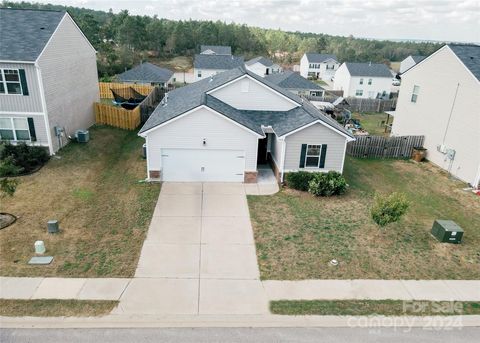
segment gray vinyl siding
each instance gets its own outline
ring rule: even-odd
[[[48,142],[47,131],[46,129],[44,115],[31,115],[23,113],[15,114],[0,114],[0,118],[33,118],[34,126],[35,127],[36,141],[31,143],[34,145],[48,146]]]
[[[59,145],[53,131],[55,126],[64,127],[67,136],[73,135],[76,130],[90,127],[95,121],[93,103],[99,100],[98,80],[96,62],[96,54],[86,39],[67,14],[60,24],[40,58],[38,62],[41,68],[46,104],[54,151],[58,151]],[[67,142],[64,138],[62,145]]]
[[[299,170],[299,166],[301,149],[302,144],[310,144],[314,145],[323,144],[328,144],[325,162],[325,168],[321,169],[307,168],[304,170],[315,170],[330,171],[330,170],[342,172],[342,168],[346,141],[345,137],[321,124],[315,124],[286,137],[285,169],[286,171]]]
[[[0,63],[0,69],[24,69],[26,78],[29,95],[5,94],[0,94],[0,111],[11,112],[43,112],[40,89],[39,90],[38,79],[35,66],[33,64],[11,63]]]

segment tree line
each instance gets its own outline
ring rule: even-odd
[[[142,60],[154,57],[165,59],[180,56],[193,56],[202,44],[213,45],[230,45],[234,54],[243,55],[247,59],[260,55],[272,58],[279,63],[296,64],[305,52],[335,53],[339,61],[364,62],[368,61],[387,63],[401,60],[409,55],[428,55],[438,48],[439,44],[428,42],[400,42],[373,40],[313,33],[291,32],[247,26],[243,24],[229,23],[218,21],[180,20],[176,21],[157,17],[133,15],[126,10],[117,13],[67,6],[22,2],[11,2],[3,0],[1,7],[47,9],[68,11],[98,52],[98,69],[100,77],[110,76],[121,72]]]

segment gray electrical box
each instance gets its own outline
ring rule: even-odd
[[[47,224],[48,232],[49,233],[58,233],[59,231],[59,227],[58,220],[49,220]]]
[[[462,228],[457,225],[454,221],[448,220],[435,220],[432,227],[431,232],[434,237],[441,242],[450,243],[457,243],[455,244],[461,243],[462,238],[464,232]]]

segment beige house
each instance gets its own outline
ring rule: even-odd
[[[392,131],[392,135],[425,135],[424,147],[428,149],[427,158],[432,162],[461,180],[466,182],[473,186],[479,185],[480,177],[480,45],[446,45],[441,48],[401,75],[402,81]]]

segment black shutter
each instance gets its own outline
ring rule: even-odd
[[[325,162],[327,149],[327,145],[325,144],[323,144],[321,148],[320,162],[319,167],[320,168],[324,168],[325,166]]]
[[[300,160],[299,164],[299,168],[304,168],[305,164],[306,153],[307,149],[307,144],[302,144],[301,149]]]
[[[33,118],[27,118],[29,129],[31,140],[31,141],[35,141],[37,140],[36,136],[35,127],[34,123]]]
[[[23,95],[29,95],[27,83],[25,74],[25,70],[23,69],[19,69],[19,74],[22,90]]]

